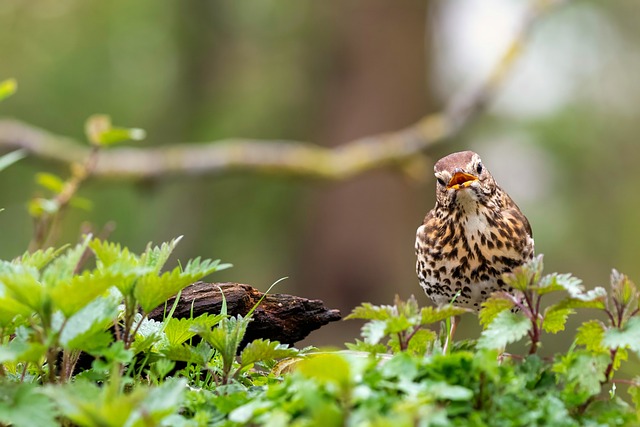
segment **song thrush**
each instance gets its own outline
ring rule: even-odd
[[[436,205],[426,216],[423,223],[417,230],[415,249],[417,256],[417,272],[421,286],[432,301],[438,305],[450,303],[477,311],[492,292],[499,290],[511,291],[502,279],[503,275],[533,258],[534,246],[531,227],[527,219],[506,192],[499,187],[490,173],[484,166],[478,154],[471,151],[464,151],[451,154],[441,159],[435,164],[434,171],[436,179]]]

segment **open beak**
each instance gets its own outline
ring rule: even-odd
[[[472,175],[462,172],[456,172],[452,177],[447,186],[447,188],[458,190],[463,188],[467,188],[473,182],[478,180],[478,178]]]

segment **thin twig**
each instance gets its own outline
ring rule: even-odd
[[[273,173],[325,179],[346,179],[373,169],[406,164],[412,157],[456,135],[483,111],[512,70],[517,59],[521,56],[534,24],[555,7],[564,4],[568,0],[534,0],[529,10],[524,16],[519,30],[486,79],[470,90],[464,90],[452,97],[442,112],[426,116],[414,124],[399,131],[363,137],[334,148],[296,141],[243,139],[237,138],[201,143],[181,143],[151,148],[116,148],[100,152],[93,175],[104,178],[139,179],[161,177],[171,174],[200,175],[242,170],[264,173]],[[53,134],[44,130],[16,120],[0,119],[0,146],[9,149],[23,148],[37,156],[66,163],[80,162],[88,156],[90,149],[70,138]]]

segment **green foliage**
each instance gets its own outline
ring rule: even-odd
[[[85,132],[90,143],[95,146],[108,146],[131,140],[135,141],[145,139],[146,133],[143,129],[135,128],[127,128],[113,127],[109,116],[105,115],[93,115],[85,122]]]
[[[136,254],[118,244],[87,237],[75,246],[33,251],[11,261],[0,261],[0,423],[11,425],[143,426],[152,425],[191,426],[201,425],[222,426],[258,425],[397,426],[429,425],[440,426],[634,426],[640,419],[640,384],[632,380],[627,403],[616,393],[614,378],[630,352],[639,352],[638,288],[625,276],[613,271],[609,295],[603,288],[585,292],[579,280],[569,275],[542,274],[542,257],[505,278],[518,291],[515,295],[496,293],[483,306],[479,320],[485,328],[477,342],[451,343],[448,349],[448,319],[467,311],[451,306],[421,308],[414,297],[381,306],[365,303],[355,309],[347,318],[365,320],[360,339],[348,345],[349,351],[302,351],[265,339],[245,340],[253,310],[246,316],[229,316],[224,302],[221,312],[180,319],[173,318],[171,309],[162,321],[147,319],[146,314],[192,282],[229,265],[197,258],[177,268],[165,269],[179,238]],[[569,316],[582,307],[600,310],[607,321],[591,320],[580,325],[570,350],[545,361],[535,354],[547,333],[561,333]],[[528,356],[499,356],[499,350],[526,337],[531,345]],[[560,301],[543,307],[541,298],[550,294],[563,295]],[[80,354],[93,359],[90,366],[77,367]],[[95,262],[86,262],[89,254],[95,255]]]
[[[403,351],[408,350],[415,354],[424,354],[435,342],[437,335],[432,331],[426,328],[435,323],[468,312],[466,309],[449,305],[441,307],[419,307],[417,301],[413,296],[405,302],[396,296],[395,305],[391,306],[386,305],[376,306],[366,303],[354,309],[346,319],[359,319],[370,320],[362,327],[362,336],[365,341],[358,341],[354,344],[346,344],[352,350],[383,352],[389,350]],[[385,340],[385,344],[380,344]]]

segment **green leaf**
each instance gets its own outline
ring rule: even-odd
[[[351,369],[347,360],[341,355],[333,353],[325,353],[321,354],[311,355],[297,364],[296,370],[302,373],[306,377],[315,379],[321,382],[328,383],[332,383],[340,386],[343,388],[347,387],[351,380]]]
[[[18,85],[16,80],[12,78],[13,79],[7,79],[0,82],[0,101],[5,99],[14,94],[17,90]]]
[[[4,170],[13,164],[26,157],[27,155],[25,150],[20,149],[6,154],[0,157],[0,171]]]
[[[19,260],[19,263],[27,267],[33,267],[39,270],[43,268],[68,248],[68,245],[63,246],[63,247],[56,249],[52,247],[45,250],[38,250],[32,253],[26,251]]]
[[[159,247],[157,246],[153,247],[149,243],[145,252],[141,255],[140,260],[141,265],[151,268],[157,275],[165,264],[178,243],[182,240],[182,236],[179,236],[168,243],[164,243]]]
[[[637,307],[638,303],[638,290],[635,284],[625,275],[618,272],[617,270],[613,269],[611,274],[610,281],[613,299],[623,306],[628,306]]]
[[[183,318],[171,318],[165,321],[164,332],[166,338],[170,346],[177,346],[182,344],[197,334],[192,328],[196,325],[205,330],[210,329],[221,321],[225,317],[222,315],[214,315],[205,313],[193,319]]]
[[[15,427],[30,427],[34,426],[43,427],[54,427],[59,425],[56,419],[58,414],[51,400],[37,388],[34,385],[26,383],[15,383],[4,381],[0,385],[0,422],[4,425],[11,425]]]
[[[223,361],[223,366],[229,371],[234,361],[240,345],[244,337],[246,330],[251,318],[244,318],[239,315],[236,317],[226,317],[221,320],[217,327],[210,329],[205,328],[201,325],[195,325],[192,329],[196,332],[209,344],[220,353]]]
[[[557,305],[553,305],[548,307],[544,312],[542,327],[544,331],[551,333],[556,333],[564,330],[567,319],[569,315],[575,313],[575,311],[569,308],[563,308]]]
[[[531,327],[531,323],[529,319],[520,313],[512,313],[509,311],[501,311],[482,333],[477,344],[479,348],[496,349],[502,349],[508,344],[519,340],[527,334]]]
[[[578,329],[575,340],[577,345],[583,345],[589,351],[593,353],[601,353],[606,351],[606,349],[602,343],[604,336],[606,327],[598,320],[589,320],[591,321],[584,322]]]
[[[99,296],[104,294],[108,288],[112,286],[116,277],[97,270],[92,272],[86,271],[79,275],[76,275],[63,281],[56,281],[55,285],[49,291],[50,295],[55,307],[61,310],[67,318],[79,311],[92,301]]]
[[[505,274],[505,277],[507,284],[520,291],[524,291],[530,288],[539,282],[543,269],[543,256],[539,255],[527,263],[517,268],[511,273]]]
[[[7,344],[3,345],[0,345],[0,363],[13,362],[15,363],[20,362],[32,362],[37,363],[46,354],[47,348],[43,344],[32,342],[27,342],[20,338],[15,338]]]
[[[25,305],[42,315],[47,301],[47,296],[44,287],[39,280],[39,273],[34,267],[27,267],[20,265],[12,265],[10,269],[6,269],[0,273],[0,283],[6,291],[6,298],[12,298],[20,304]]]
[[[480,322],[485,328],[494,321],[497,315],[498,315],[504,311],[511,310],[514,306],[514,302],[499,293],[495,293],[482,304],[482,308],[479,313],[479,318]]]
[[[20,315],[28,317],[33,313],[33,309],[25,305],[20,303],[14,299],[10,297],[6,296],[0,296],[0,327],[4,327],[11,326],[14,322],[15,318]]]
[[[141,140],[146,137],[146,133],[143,129],[133,128],[125,128],[113,127],[109,116],[105,115],[93,115],[87,119],[85,126],[85,131],[88,139],[92,145],[103,146],[113,145],[122,142],[130,140]]]
[[[442,321],[446,319],[454,316],[458,316],[470,311],[466,309],[461,307],[456,307],[452,305],[445,305],[438,307],[424,307],[420,312],[421,321],[420,322],[421,325],[425,325],[434,323]]]
[[[424,355],[426,352],[428,347],[432,342],[436,340],[437,335],[434,331],[427,329],[420,329],[412,336],[408,344],[407,352],[414,355]]]
[[[379,343],[387,334],[387,321],[381,320],[372,320],[363,325],[361,330],[361,334],[367,344],[374,345]]]
[[[348,350],[355,351],[364,352],[374,354],[387,352],[387,349],[386,345],[378,343],[379,344],[371,344],[362,340],[356,339],[354,343],[345,343],[345,345]]]
[[[633,317],[621,328],[610,328],[606,330],[602,342],[604,346],[611,349],[620,348],[628,348],[637,353],[640,352],[640,317]]]
[[[151,388],[146,395],[138,405],[127,421],[126,427],[138,427],[155,426],[164,425],[161,421],[178,410],[187,382],[185,379],[177,379],[173,378],[166,381],[158,387]]]
[[[369,303],[364,303],[356,308],[344,319],[347,320],[353,319],[376,320],[386,320],[394,316],[397,312],[393,307],[388,305],[376,306]]]
[[[535,288],[538,294],[542,295],[553,292],[563,290],[567,291],[571,295],[582,294],[584,289],[581,283],[583,281],[569,274],[562,274],[554,273],[543,277]]]
[[[78,244],[61,255],[52,260],[43,271],[42,276],[42,280],[49,288],[55,288],[56,286],[69,280],[75,275],[91,239],[91,235],[87,235],[82,242]]]
[[[47,394],[56,401],[62,413],[77,425],[86,426],[95,426],[114,427],[127,425],[127,421],[140,406],[149,393],[149,389],[144,387],[137,387],[127,394],[122,393],[114,394],[109,386],[100,387],[86,381],[77,381],[63,386],[51,387],[46,389]]]
[[[604,372],[610,360],[609,356],[605,354],[600,354],[594,355],[590,353],[576,351],[561,357],[559,361],[554,364],[553,371],[558,373],[564,376],[567,388],[572,392],[583,394],[582,400],[592,396],[599,394],[601,390],[601,385],[605,380]]]
[[[297,350],[281,344],[280,343],[262,339],[256,339],[248,344],[242,351],[240,355],[241,362],[241,366],[247,366],[259,362],[283,359],[297,355]]]
[[[60,335],[60,342],[66,349],[75,349],[90,352],[95,349],[105,346],[113,339],[111,334],[103,334],[113,322],[117,314],[121,297],[118,292],[111,292],[108,296],[96,299],[89,303],[68,319],[65,326]]]
[[[138,267],[140,264],[139,258],[134,254],[130,252],[128,248],[122,246],[118,243],[113,243],[106,241],[101,241],[98,239],[93,239],[89,244],[98,261],[99,267],[106,268],[116,265],[121,266],[128,266],[132,268]]]
[[[50,173],[38,173],[35,177],[38,184],[46,189],[51,191],[56,194],[58,194],[62,192],[65,186],[64,180],[58,176]]]
[[[217,270],[227,268],[228,264],[219,264],[219,260],[214,261],[210,260],[202,260],[202,262],[199,257],[189,261],[183,272],[178,266],[172,272],[167,272],[158,277],[153,274],[145,275],[138,280],[133,292],[143,311],[148,313],[187,286]]]

